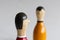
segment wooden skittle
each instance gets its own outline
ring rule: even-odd
[[[33,34],[33,40],[46,40],[46,29],[44,24],[44,20],[45,10],[42,6],[38,6],[40,7],[37,7],[36,12],[37,19],[37,23],[34,29]]]
[[[21,12],[20,12],[16,15],[15,19],[15,23],[17,31],[17,36],[16,40],[27,40],[26,33],[26,31],[29,20],[27,19],[27,15],[25,13]]]

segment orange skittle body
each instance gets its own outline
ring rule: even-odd
[[[44,24],[44,20],[45,10],[43,7],[39,6],[38,8],[37,6],[36,13],[37,19],[37,23],[34,29],[33,34],[33,40],[46,40],[46,29]]]

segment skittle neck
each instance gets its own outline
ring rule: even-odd
[[[24,29],[20,30],[17,30],[17,36],[20,37],[26,37],[26,30]]]
[[[25,38],[27,36],[16,36],[19,38]]]
[[[37,23],[41,23],[45,21],[37,21]]]
[[[37,24],[39,27],[42,26],[40,27],[44,26],[44,21],[37,21]]]

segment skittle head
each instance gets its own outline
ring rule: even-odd
[[[25,13],[21,12],[19,12],[15,17],[15,21],[16,29],[23,29],[24,27],[22,26],[27,26],[29,21],[27,18],[27,15]]]
[[[38,6],[36,9],[36,11],[37,21],[43,21],[44,20],[45,10],[42,6]]]

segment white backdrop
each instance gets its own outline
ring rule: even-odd
[[[46,12],[46,13],[45,17],[44,22],[46,26],[47,32],[47,40],[60,40],[60,0],[0,0],[0,40],[15,40],[16,38],[16,33],[17,35],[16,31],[14,19],[16,14],[19,12],[21,12],[21,11],[26,13],[28,17],[31,21],[29,24],[27,31],[27,36],[29,40],[33,40],[33,36],[32,38],[33,34],[33,30],[36,23],[36,17],[35,10],[37,6],[43,6],[45,8]]]

